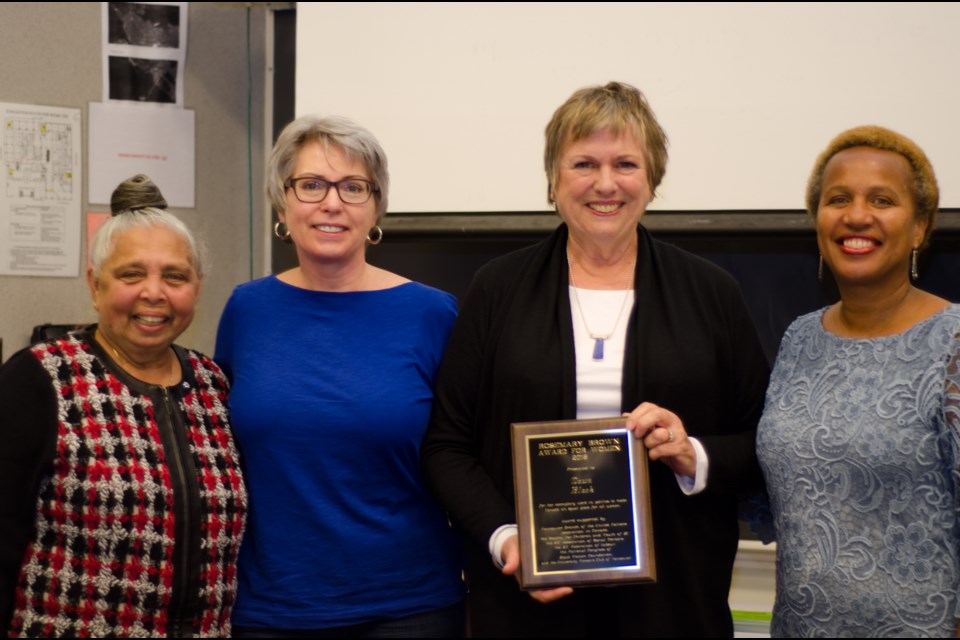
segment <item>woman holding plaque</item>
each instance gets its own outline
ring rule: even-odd
[[[629,85],[614,82],[578,91],[557,110],[546,130],[548,197],[564,223],[543,242],[495,260],[478,272],[465,301],[442,365],[431,424],[422,448],[424,470],[434,491],[468,537],[469,600],[473,635],[587,636],[599,634],[652,637],[733,635],[727,599],[738,539],[737,493],[762,481],[754,452],[755,427],[761,410],[769,370],[738,287],[729,275],[707,262],[652,238],[639,222],[666,170],[666,137],[641,93]],[[627,425],[648,449],[657,583],[597,590],[558,588],[522,593],[515,579],[519,561],[510,438],[510,423],[615,416],[628,413]]]
[[[426,489],[419,472],[419,448],[429,417],[436,372],[457,311],[454,297],[368,264],[366,248],[383,240],[380,222],[386,213],[389,179],[385,153],[372,133],[345,118],[304,116],[289,124],[280,135],[267,165],[267,193],[279,217],[275,233],[296,247],[298,267],[239,286],[228,301],[218,330],[216,358],[232,381],[230,407],[248,481],[251,505],[248,534],[240,556],[238,605],[234,612],[235,634],[259,637],[282,637],[301,634],[313,637],[446,637],[463,635],[462,548],[441,507]]]
[[[840,302],[797,319],[787,330],[779,352],[757,438],[758,455],[764,471],[777,540],[777,593],[771,632],[779,637],[950,637],[955,635],[960,587],[960,477],[957,472],[960,446],[960,307],[915,287],[917,252],[926,245],[934,226],[939,194],[933,169],[925,153],[908,138],[878,126],[863,126],[840,133],[817,159],[807,185],[807,210],[815,218],[821,258],[837,281]]]

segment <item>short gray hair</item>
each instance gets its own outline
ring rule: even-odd
[[[154,208],[149,207],[132,211],[128,210],[108,219],[97,231],[92,241],[90,251],[90,261],[94,279],[99,278],[104,264],[114,252],[117,237],[135,228],[150,227],[165,227],[182,238],[188,247],[193,265],[199,277],[203,278],[204,274],[205,250],[185,224],[171,213]]]
[[[386,155],[376,138],[368,130],[346,118],[338,116],[321,117],[308,115],[296,119],[285,127],[278,138],[268,161],[266,172],[266,193],[274,209],[280,213],[286,210],[285,184],[293,175],[300,150],[310,142],[317,142],[325,149],[331,146],[339,147],[350,160],[362,162],[375,188],[376,212],[378,223],[386,213],[389,187],[389,175]]]

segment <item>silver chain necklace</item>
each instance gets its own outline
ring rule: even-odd
[[[610,331],[605,334],[598,334],[593,332],[590,328],[588,324],[580,302],[569,253],[567,252],[567,259],[570,282],[572,286],[574,300],[585,329],[591,339],[595,340],[592,359],[596,361],[604,360],[604,341],[608,339],[615,333],[623,314],[628,299],[633,288],[635,273],[635,259],[631,262],[630,273],[630,280],[614,324]]]

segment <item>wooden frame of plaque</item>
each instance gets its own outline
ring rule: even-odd
[[[625,418],[519,423],[511,424],[512,434],[515,495],[521,557],[520,583],[523,590],[564,586],[590,586],[656,581],[656,575],[649,488],[647,449],[625,427]]]

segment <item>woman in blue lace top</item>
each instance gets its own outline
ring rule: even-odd
[[[757,437],[758,454],[766,478],[777,539],[777,590],[772,629],[773,636],[953,636],[956,629],[960,579],[957,458],[960,426],[960,307],[915,287],[917,253],[929,240],[938,206],[938,189],[933,170],[922,149],[904,136],[877,126],[855,128],[838,135],[818,158],[807,186],[807,206],[816,223],[821,260],[835,276],[842,299],[834,305],[800,318],[787,330],[777,359]]]

